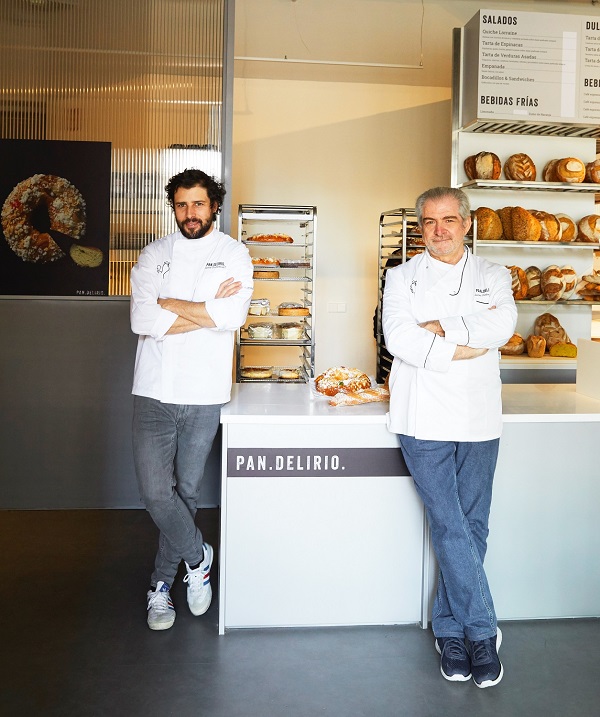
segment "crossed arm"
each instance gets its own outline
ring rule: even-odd
[[[215,324],[206,310],[205,302],[195,302],[171,298],[160,298],[156,301],[162,308],[177,314],[177,318],[166,333],[168,335],[185,333],[203,328],[214,328]],[[230,277],[221,283],[214,298],[227,298],[238,293],[242,286],[241,282]]]
[[[453,356],[452,360],[463,360],[475,358],[484,355],[489,350],[486,348],[474,348],[462,345],[457,345]],[[426,330],[436,334],[441,337],[446,336],[439,320],[430,320],[419,324],[420,327]],[[493,305],[490,310],[495,308]]]

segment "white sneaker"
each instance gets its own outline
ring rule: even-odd
[[[148,614],[147,618],[148,626],[153,630],[162,630],[169,629],[174,624],[176,613],[169,592],[169,585],[159,580],[155,591],[148,591],[147,596],[147,606]]]
[[[204,614],[208,609],[210,605],[212,597],[212,591],[210,583],[210,570],[213,559],[213,549],[209,544],[203,543],[204,559],[196,570],[191,570],[186,562],[187,574],[183,579],[187,584],[187,599],[190,610],[194,616],[198,616]]]

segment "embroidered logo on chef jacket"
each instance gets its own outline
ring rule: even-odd
[[[165,261],[162,265],[157,265],[157,273],[163,275],[163,278],[169,272],[170,268],[170,263],[169,261]]]
[[[207,262],[206,267],[208,269],[222,269],[226,268],[225,262],[221,261],[217,261],[219,262]]]
[[[414,295],[417,284],[417,280],[415,279],[413,279],[411,283],[409,288],[412,294]]]
[[[490,295],[490,290],[489,286],[484,288],[475,288],[475,301],[479,303],[489,303]]]

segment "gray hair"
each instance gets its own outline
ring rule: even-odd
[[[418,223],[422,224],[422,217],[423,207],[426,201],[431,200],[435,201],[449,197],[456,199],[458,203],[460,217],[465,221],[471,216],[471,212],[469,200],[467,196],[462,190],[448,187],[436,187],[425,191],[417,198],[415,206],[417,215]]]

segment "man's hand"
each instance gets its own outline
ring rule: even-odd
[[[445,337],[445,333],[439,321],[437,320],[432,320],[424,322],[417,325],[426,330],[436,334],[441,337]]]
[[[239,281],[234,281],[234,277],[230,277],[222,282],[219,287],[215,296],[215,298],[227,298],[236,294],[237,294],[242,287],[242,283]]]

